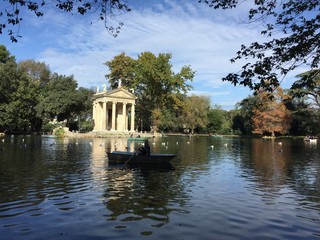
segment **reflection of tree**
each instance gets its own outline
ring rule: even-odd
[[[259,185],[258,187],[263,193],[263,199],[268,200],[277,198],[281,193],[283,191],[287,192],[289,187],[302,195],[302,201],[307,200],[320,206],[320,163],[316,160],[320,158],[317,149],[304,148],[300,141],[298,144],[293,141],[287,140],[281,142],[273,140],[253,139],[249,141],[244,141],[245,145],[242,150],[246,149],[247,154],[244,154],[242,159],[243,169],[246,171],[251,171],[248,176],[254,177],[254,181]],[[303,204],[311,204],[306,202]]]
[[[46,199],[58,200],[62,209],[68,210],[67,204],[71,200],[59,201],[65,198],[69,198],[69,194],[82,189],[87,188],[85,182],[90,173],[87,170],[86,162],[83,162],[81,157],[77,151],[77,147],[74,141],[69,141],[66,139],[47,139],[39,137],[14,137],[16,138],[6,139],[5,149],[2,153],[1,157],[0,172],[0,187],[1,191],[0,198],[0,202],[8,203],[8,207],[12,203],[18,203],[10,208],[3,209],[1,215],[6,215],[12,212],[16,215],[22,214],[29,211],[42,210],[35,207]],[[74,181],[80,176],[78,181]]]
[[[320,163],[319,161],[320,157],[320,153],[317,147],[307,144],[304,146],[298,145],[293,148],[294,161],[290,169],[289,176],[295,184],[293,186],[296,191],[307,198],[310,202],[316,202],[320,207]]]
[[[270,139],[266,140],[257,139],[253,139],[252,144],[252,152],[251,152],[255,170],[257,175],[262,177],[263,183],[270,186],[268,187],[275,187],[278,185],[283,185],[286,180],[287,164],[286,159],[288,159],[290,151],[289,145],[282,145],[282,142],[278,142]]]

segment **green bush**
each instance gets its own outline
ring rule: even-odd
[[[57,127],[56,126],[50,123],[47,123],[43,125],[42,128],[42,132],[53,132],[53,129]]]
[[[57,136],[58,137],[64,137],[65,136],[65,132],[63,128],[61,127],[54,129],[53,134]]]

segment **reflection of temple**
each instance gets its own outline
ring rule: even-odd
[[[110,91],[107,91],[105,87],[101,92],[97,91],[97,92],[93,97],[93,119],[95,124],[94,127],[94,131],[129,131],[134,132],[135,107],[135,103],[136,97],[131,93],[121,87],[120,83],[118,88]],[[129,115],[130,117],[130,123],[129,120]],[[130,129],[128,128],[130,124]]]
[[[93,179],[97,182],[101,183],[102,185],[102,181],[106,176],[106,172],[107,160],[106,147],[107,143],[106,139],[98,138],[94,138],[90,140],[91,150],[91,157],[90,168],[92,175]]]

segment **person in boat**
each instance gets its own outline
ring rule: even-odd
[[[139,155],[143,155],[148,156],[150,155],[150,147],[148,143],[148,141],[145,141],[144,145],[139,147],[138,151],[139,153]]]

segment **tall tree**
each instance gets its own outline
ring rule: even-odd
[[[222,134],[224,131],[224,123],[226,123],[226,119],[225,117],[224,110],[220,108],[222,107],[216,105],[208,111],[208,118],[207,131],[214,133]]]
[[[271,91],[279,84],[281,80],[288,72],[293,70],[302,65],[305,65],[311,69],[315,69],[319,68],[320,58],[320,33],[319,29],[320,23],[320,0],[289,0],[285,1],[275,0],[244,1],[234,0],[201,0],[198,2],[203,2],[215,9],[230,9],[235,8],[242,4],[247,4],[248,14],[247,23],[260,23],[263,28],[261,34],[267,37],[267,41],[262,43],[254,42],[248,46],[242,45],[236,56],[230,62],[234,62],[241,59],[247,59],[251,58],[253,61],[247,62],[239,73],[230,73],[222,80],[229,81],[235,85],[239,84],[258,90],[262,87]]]
[[[316,70],[312,70],[298,75],[299,79],[293,85],[291,89],[294,97],[302,97],[307,96],[316,108],[320,108],[320,70],[318,69]]]
[[[10,96],[17,88],[18,84],[18,80],[20,76],[20,74],[17,68],[15,57],[11,55],[4,45],[0,45],[0,103],[6,103],[10,101]]]
[[[136,62],[134,59],[128,56],[124,53],[124,52],[116,56],[111,60],[106,62],[105,65],[109,68],[110,72],[110,73],[105,75],[105,77],[109,80],[110,86],[112,89],[117,87],[120,80],[122,85],[132,88],[134,88],[136,84],[135,85],[134,79],[135,81],[135,70],[134,70]]]
[[[154,109],[158,109],[161,111],[167,107],[171,108],[182,95],[188,93],[186,92],[192,88],[187,82],[193,80],[194,73],[189,66],[184,66],[176,75],[172,70],[172,66],[170,62],[172,55],[170,54],[160,54],[157,56],[150,52],[144,52],[138,56],[136,67],[136,80],[137,84],[135,93],[138,97],[137,106],[137,111],[146,124],[150,126],[155,124],[152,121],[152,113]]]
[[[79,112],[81,116],[82,120],[87,120],[92,119],[92,97],[94,93],[94,91],[93,90],[81,87],[80,87],[77,92],[78,92],[80,100],[81,100],[81,104],[79,107]]]
[[[236,109],[240,112],[234,116],[233,123],[233,129],[236,130],[240,130],[241,134],[249,135],[252,134],[253,130],[253,111],[257,105],[259,101],[259,99],[257,96],[253,95],[254,96],[249,96],[238,103],[236,105]]]
[[[35,106],[37,105],[39,98],[39,85],[32,81],[17,65],[13,56],[11,56],[4,46],[0,46],[0,131],[15,132],[26,132],[35,131],[39,129],[40,124],[39,120],[36,116]]]
[[[122,86],[128,89],[133,88],[138,99],[136,105],[137,121],[139,121],[139,126],[144,125],[143,129],[147,130],[152,126],[159,124],[164,126],[164,121],[160,114],[165,114],[169,116],[167,111],[176,110],[181,107],[183,97],[192,87],[188,82],[193,80],[194,74],[190,66],[183,66],[178,73],[173,73],[171,61],[172,55],[161,53],[157,56],[150,52],[142,52],[136,60],[128,57],[123,53],[117,56],[112,60],[105,63],[109,67],[110,73],[105,76],[109,77],[109,81],[110,85],[115,87],[119,78],[122,82]]]
[[[36,82],[42,87],[44,87],[49,81],[51,76],[51,72],[49,66],[43,62],[38,62],[32,59],[30,59],[22,61],[18,64],[22,71],[26,73],[31,79],[32,80]]]
[[[320,133],[319,123],[320,121],[320,109],[316,109],[312,107],[310,103],[306,97],[301,97],[297,98],[293,96],[293,97],[286,100],[285,102],[286,106],[291,112],[292,120],[290,130],[290,134],[293,135],[319,135]]]
[[[3,34],[3,30],[7,29],[8,34],[13,42],[17,42],[17,38],[21,37],[19,31],[20,24],[23,20],[23,12],[29,11],[33,13],[38,17],[42,17],[48,9],[45,8],[49,6],[70,14],[78,14],[82,15],[89,14],[94,16],[98,19],[104,21],[105,27],[112,35],[117,36],[123,24],[122,22],[118,23],[117,26],[113,26],[110,21],[112,18],[120,13],[127,12],[131,10],[126,1],[124,0],[97,0],[93,1],[89,0],[62,0],[56,1],[52,6],[52,1],[46,0],[9,0],[11,1],[2,0],[0,11],[0,34]]]
[[[11,96],[11,100],[6,106],[6,130],[9,132],[33,132],[41,130],[41,119],[37,118],[37,113],[35,108],[39,101],[39,93],[40,89],[38,84],[32,81],[26,76],[22,76],[19,80],[18,86],[15,92]]]
[[[284,94],[281,88],[278,86],[277,90],[271,93],[264,91],[259,92],[258,97],[259,98],[258,103],[253,111],[253,132],[259,134],[270,134],[274,137],[276,133],[285,134],[289,132],[291,119],[291,114],[284,104],[284,100],[288,98],[288,95]]]
[[[210,101],[209,97],[205,96],[192,95],[185,98],[183,109],[183,114],[179,117],[181,117],[181,122],[186,128],[190,129],[192,134],[193,134],[195,129],[198,128],[204,128],[208,122],[208,114],[210,107]]]
[[[77,89],[77,83],[73,76],[69,76],[59,75],[55,73],[45,88],[45,96],[40,102],[37,107],[38,116],[40,116],[45,119],[53,119],[56,117],[58,121],[69,120],[77,115],[82,110],[83,106],[84,100],[82,96]]]

